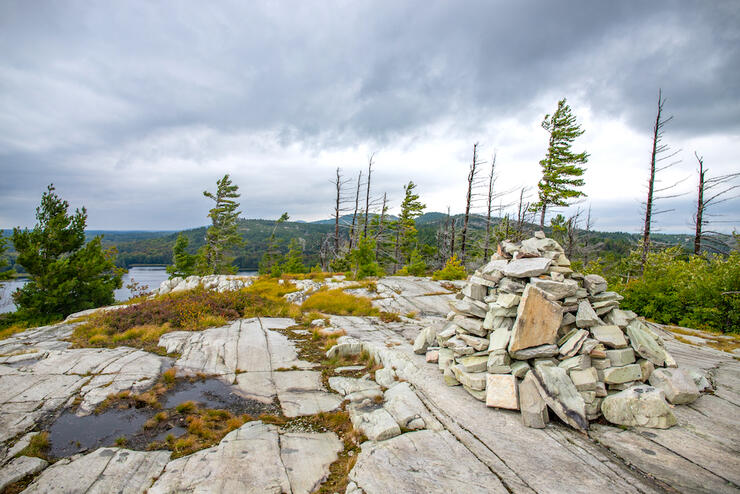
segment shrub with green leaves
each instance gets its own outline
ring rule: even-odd
[[[437,280],[463,280],[467,278],[467,273],[461,261],[454,254],[446,263],[444,268],[433,273],[432,279]]]

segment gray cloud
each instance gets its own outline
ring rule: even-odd
[[[685,137],[737,136],[740,126],[740,8],[736,2],[655,1],[595,2],[585,0],[565,2],[282,2],[131,2],[107,4],[8,1],[0,5],[0,172],[0,226],[29,225],[44,185],[53,181],[71,202],[84,202],[90,211],[90,226],[116,228],[181,228],[202,223],[207,206],[198,193],[226,171],[238,177],[248,203],[247,216],[273,216],[286,209],[306,218],[326,216],[332,191],[324,189],[333,165],[357,170],[363,162],[338,162],[316,168],[326,150],[341,158],[343,150],[402,150],[407,139],[423,141],[432,128],[443,128],[450,139],[477,140],[489,123],[506,118],[526,124],[536,121],[565,94],[592,113],[592,119],[622,121],[636,133],[650,132],[659,86],[668,98],[667,111],[676,116],[665,137],[678,148]],[[378,173],[378,190],[399,190],[407,175],[401,162]],[[441,197],[451,184],[443,171],[419,179]],[[256,153],[263,132],[277,145]],[[299,146],[287,158],[280,157],[281,147]],[[429,163],[436,171],[454,163]],[[508,140],[504,134],[496,145],[505,149]],[[541,135],[536,135],[532,145],[540,147]]]

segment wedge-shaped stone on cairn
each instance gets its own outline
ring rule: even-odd
[[[465,372],[462,365],[455,365],[450,367],[454,374],[456,379],[462,384],[476,390],[484,390],[486,386],[486,372],[474,373]]]
[[[471,282],[469,282],[462,290],[463,295],[470,298],[474,300],[481,301],[487,296],[487,287],[483,285]]]
[[[511,361],[509,356],[506,350],[496,350],[489,355],[487,359],[487,372],[493,374],[506,374],[511,373],[511,369],[510,365]]]
[[[444,369],[443,378],[444,381],[447,386],[456,386],[461,384],[457,379],[453,370],[454,365],[450,365]]]
[[[491,407],[515,410],[519,410],[518,399],[517,384],[516,379],[513,375],[507,374],[487,374],[486,399],[486,406]]]
[[[531,278],[530,283],[545,292],[548,299],[554,301],[563,299],[567,297],[573,296],[577,293],[578,285],[575,280],[566,280],[561,282],[537,278]]]
[[[637,354],[656,365],[657,366],[664,366],[666,359],[666,352],[657,342],[652,333],[645,327],[643,323],[634,318],[627,326],[626,332],[630,340],[630,344]]]
[[[653,363],[645,359],[639,359],[637,363],[640,365],[642,373],[642,380],[643,382],[648,380],[655,369],[655,367]]]
[[[596,326],[591,328],[590,330],[594,338],[607,347],[612,348],[626,348],[628,344],[623,332],[618,325],[607,325],[605,326]]]
[[[595,295],[605,291],[607,287],[607,283],[605,279],[599,275],[593,274],[589,274],[584,277],[584,286],[588,291],[590,295]]]
[[[587,355],[578,355],[564,360],[559,363],[558,366],[566,370],[566,372],[570,372],[572,370],[584,370],[591,367],[591,358]]]
[[[633,363],[636,361],[634,352],[632,348],[623,348],[621,349],[617,349],[607,350],[606,353],[607,357],[610,361],[612,366],[616,367],[628,365]]]
[[[520,294],[524,291],[525,287],[524,283],[520,281],[513,280],[515,279],[503,277],[499,283],[498,288],[499,293],[505,293]]]
[[[510,340],[511,335],[511,331],[504,328],[498,328],[491,333],[489,337],[489,345],[488,349],[491,351],[500,350],[506,349]]]
[[[508,260],[492,260],[481,268],[480,267],[480,272],[484,274],[491,274],[503,271],[508,264]]]
[[[645,385],[639,385],[606,397],[601,405],[601,410],[605,419],[612,423],[625,426],[667,429],[676,424],[677,421],[664,397],[663,392],[653,387]]]
[[[589,332],[585,330],[578,330],[573,334],[560,346],[559,351],[562,358],[569,358],[575,356],[578,352],[580,350],[581,346],[588,336]]]
[[[440,348],[438,352],[438,358],[437,362],[439,370],[443,371],[447,368],[454,363],[454,354],[451,349],[445,348]]]
[[[457,337],[462,340],[477,351],[481,351],[486,350],[489,346],[489,339],[465,334],[462,334]]]
[[[587,300],[584,300],[579,303],[576,318],[576,326],[579,328],[589,328],[601,324],[601,321],[593,309],[591,305]]]
[[[581,346],[580,350],[577,352],[580,354],[588,355],[600,345],[598,341],[592,338],[586,338]]]
[[[482,325],[482,320],[468,317],[459,316],[455,316],[453,320],[454,323],[470,334],[482,337],[486,337],[488,332]]]
[[[471,299],[463,299],[463,300],[450,301],[450,308],[457,313],[464,316],[468,316],[477,317],[483,319],[486,315],[486,308],[483,308],[477,304]]]
[[[649,381],[651,385],[663,391],[668,401],[674,405],[691,403],[699,397],[700,393],[693,379],[682,369],[675,369],[661,368],[653,371],[649,377]]]
[[[472,396],[478,400],[481,401],[485,402],[486,396],[486,391],[484,390],[476,390],[469,387],[463,385],[463,389],[469,393]]]
[[[552,260],[542,257],[534,257],[532,258],[525,258],[513,260],[503,269],[503,273],[508,277],[521,278],[528,278],[534,276],[538,276],[547,272],[547,270],[552,263]]]
[[[530,367],[527,361],[513,361],[510,366],[511,370],[511,374],[520,379],[524,378],[526,374],[530,371]]]
[[[496,300],[497,305],[503,308],[512,308],[518,305],[521,299],[522,298],[518,295],[510,293],[501,293]]]
[[[535,377],[534,381],[542,398],[558,417],[565,422],[575,428],[584,431],[589,427],[585,412],[585,402],[564,369],[551,365],[536,365],[532,373]]]
[[[525,426],[533,428],[544,428],[549,421],[549,417],[546,403],[540,394],[536,384],[533,372],[528,372],[518,387],[519,400],[522,422]]]
[[[460,364],[465,372],[473,373],[480,372],[485,372],[486,370],[489,357],[485,355],[483,356],[475,356],[471,355],[471,356],[462,357],[460,360]]]
[[[597,370],[592,367],[589,368],[584,370],[572,370],[570,373],[570,377],[578,391],[596,391],[598,380]]]
[[[558,354],[559,350],[557,346],[553,344],[549,344],[547,345],[542,345],[512,352],[509,352],[511,357],[517,360],[525,360],[543,358],[552,357]]]
[[[517,317],[514,324],[508,349],[510,353],[520,350],[537,346],[554,344],[557,340],[557,334],[562,318],[562,308],[557,304],[547,299],[543,291],[529,284],[525,290],[518,308]]]
[[[637,364],[631,364],[619,367],[611,367],[603,370],[603,381],[608,384],[620,384],[632,381],[640,380],[642,377],[641,367]]]

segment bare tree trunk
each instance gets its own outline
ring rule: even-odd
[[[544,232],[544,222],[546,213],[546,209],[547,207],[546,203],[543,203],[541,212],[540,223],[540,227]]]
[[[694,254],[697,255],[701,252],[701,244],[702,226],[704,207],[704,187],[705,173],[703,165],[703,159],[696,155],[699,165],[699,178],[698,193],[697,208],[695,224]]]
[[[496,154],[494,153],[492,160],[490,176],[489,177],[489,183],[487,201],[486,234],[484,246],[484,260],[488,258],[489,247],[490,243],[491,218],[493,203],[493,193],[494,175],[496,159]]]
[[[369,157],[367,179],[366,194],[365,217],[363,236],[367,237],[370,209],[370,198],[371,182],[371,178],[373,159],[374,154]]]
[[[387,205],[387,193],[384,193],[380,219],[379,218],[378,230],[375,236],[376,244],[375,255],[376,253],[376,260],[379,259],[378,256],[380,247],[380,243],[382,239],[382,233],[383,235],[385,225],[384,224]]]
[[[654,191],[655,187],[656,159],[658,152],[658,147],[660,138],[661,122],[661,117],[664,101],[662,97],[662,91],[659,89],[658,109],[654,127],[653,142],[651,156],[650,171],[648,185],[648,193],[646,203],[646,207],[644,223],[642,244],[643,250],[641,259],[641,263],[643,268],[647,260],[647,256],[649,251],[653,204]]]
[[[473,146],[473,157],[468,176],[468,184],[466,202],[466,206],[463,224],[463,228],[461,234],[461,261],[464,266],[466,259],[466,240],[469,218],[472,196],[472,190],[477,164],[477,142]]]
[[[336,187],[335,214],[334,250],[336,256],[339,251],[339,222],[340,212],[341,190],[342,183],[339,167],[336,170],[336,182],[334,182]]]
[[[358,176],[356,193],[354,210],[352,222],[350,230],[349,241],[349,250],[351,251],[353,246],[356,224],[358,210],[359,204],[359,197],[361,182],[362,171],[360,171]]]
[[[456,220],[453,216],[451,223],[450,249],[450,257],[455,254],[455,237],[456,237],[455,233],[456,227]]]
[[[400,244],[400,223],[396,231],[395,247],[394,260],[394,273],[398,271],[399,269]]]

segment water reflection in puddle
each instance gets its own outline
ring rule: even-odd
[[[80,417],[69,411],[65,412],[55,420],[49,429],[50,448],[49,455],[54,458],[66,457],[80,452],[91,451],[100,447],[114,446],[117,438],[125,437],[127,441],[126,446],[140,450],[153,441],[164,441],[169,434],[177,438],[186,432],[182,418],[163,431],[159,429],[150,430],[143,428],[144,424],[158,412],[164,410],[172,410],[179,404],[190,401],[195,402],[202,408],[227,410],[235,415],[248,414],[256,416],[262,413],[279,413],[279,407],[275,404],[265,404],[243,398],[233,392],[233,387],[218,379],[208,379],[199,381],[179,380],[173,389],[160,397],[161,410],[156,410],[148,407],[140,408],[119,409],[114,406],[101,413]]]

